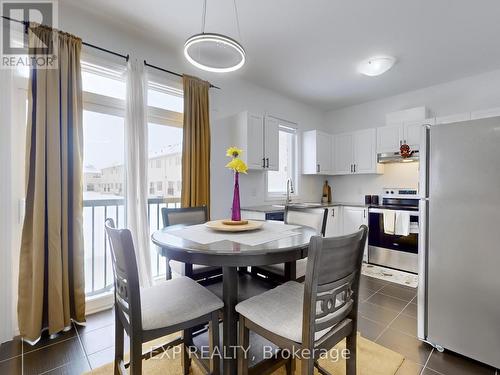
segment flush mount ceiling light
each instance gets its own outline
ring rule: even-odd
[[[245,64],[246,56],[244,48],[235,40],[225,35],[214,33],[205,33],[205,24],[207,0],[204,3],[202,19],[202,33],[194,35],[187,39],[184,45],[184,55],[189,62],[196,67],[206,71],[221,73],[234,71],[239,69]],[[236,0],[234,0],[234,6],[237,29],[241,40],[238,15],[236,5]]]
[[[370,76],[377,76],[382,74],[388,71],[395,64],[396,60],[393,56],[378,56],[376,57],[372,57],[360,63],[358,67],[359,72],[365,75]]]

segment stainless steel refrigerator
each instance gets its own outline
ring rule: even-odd
[[[500,369],[500,117],[489,118],[427,127],[422,134],[425,140],[420,159],[420,213],[421,233],[419,253],[418,338],[429,342],[438,348],[453,351]]]

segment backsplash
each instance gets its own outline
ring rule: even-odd
[[[372,195],[374,194],[379,195],[384,187],[397,187],[418,188],[419,172],[419,162],[412,163],[403,163],[385,164],[384,174],[376,175],[372,174],[362,175],[353,175],[333,176],[328,179],[333,191],[332,194],[333,201],[360,202],[364,202],[364,196],[368,194]]]

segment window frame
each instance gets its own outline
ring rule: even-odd
[[[277,119],[279,123],[278,124],[278,131],[286,132],[293,135],[294,137],[292,152],[293,169],[292,176],[293,187],[294,192],[290,194],[290,197],[295,199],[300,196],[299,189],[299,185],[298,178],[299,174],[298,145],[299,133],[297,124],[280,119]],[[266,171],[264,181],[265,201],[274,201],[279,200],[286,199],[286,188],[284,192],[269,192],[268,187],[268,174],[274,171]]]

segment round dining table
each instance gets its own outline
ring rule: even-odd
[[[232,234],[228,234],[226,240],[205,244],[201,244],[175,235],[175,231],[189,227],[182,225],[173,225],[157,231],[152,234],[152,242],[159,247],[160,254],[170,260],[176,260],[187,264],[191,264],[222,267],[223,276],[223,332],[222,353],[233,353],[238,344],[238,317],[235,307],[238,302],[238,268],[242,267],[267,265],[285,263],[285,279],[295,279],[295,261],[307,257],[307,251],[309,243],[311,237],[317,234],[312,228],[298,226],[293,229],[294,234],[278,239],[252,246],[243,244],[230,239]],[[237,361],[234,355],[223,359],[223,374],[237,374]]]

